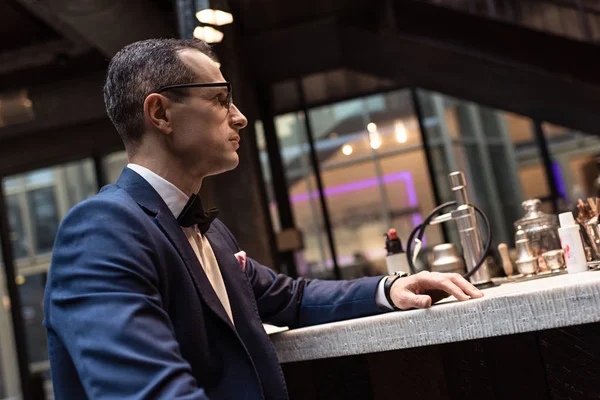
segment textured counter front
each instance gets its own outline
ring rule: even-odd
[[[403,349],[520,333],[591,323],[600,322],[600,271],[592,271],[577,274],[563,275],[525,282],[506,284],[485,290],[483,298],[464,302],[446,301],[425,310],[419,310],[392,312],[381,315],[298,329],[276,334],[271,337],[281,363],[285,363]]]

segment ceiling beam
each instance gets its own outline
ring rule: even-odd
[[[47,2],[36,0],[14,0],[35,16],[44,22],[58,33],[64,38],[70,42],[79,46],[89,45],[83,36],[75,29],[67,23],[59,18],[49,7]]]
[[[43,66],[50,64],[56,61],[58,57],[66,56],[69,57],[76,57],[89,51],[91,47],[86,45],[76,44],[64,39],[59,39],[22,48],[12,51],[0,53],[0,75],[10,73],[21,70]]]
[[[82,78],[77,78],[33,87],[28,90],[28,96],[32,103],[34,119],[30,122],[7,126],[0,129],[0,142],[15,137],[28,137],[39,131],[57,130],[64,126],[68,126],[107,117],[103,99],[102,89],[104,84],[104,72],[102,71]],[[81,135],[85,135],[84,130]]]
[[[261,33],[253,36],[243,42],[242,46],[246,59],[253,61],[248,65],[252,70],[254,78],[264,82],[275,82],[343,67],[342,39],[337,21],[333,19],[316,20],[312,22],[293,26],[275,31]]]
[[[176,37],[176,27],[163,10],[159,9],[154,3],[146,0],[93,0],[89,1],[57,0],[46,2],[31,0],[16,0],[30,11],[42,19],[64,36],[75,43],[86,43],[98,49],[106,56],[110,57],[127,44],[140,40],[156,37]]]

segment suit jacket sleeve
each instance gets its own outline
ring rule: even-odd
[[[246,263],[246,272],[252,285],[261,319],[265,322],[280,326],[288,326],[292,328],[319,324],[383,313],[390,310],[380,308],[375,302],[377,286],[383,276],[373,277],[367,277],[346,281],[334,281],[312,280],[303,278],[293,279],[282,274],[277,274],[271,269],[248,257]],[[234,250],[238,251],[239,247],[232,234],[219,220],[217,223],[222,231],[226,235]]]
[[[45,307],[47,328],[54,330],[69,352],[89,399],[154,399],[203,400],[207,398],[203,389],[197,387],[189,365],[182,357],[168,316],[162,306],[156,266],[159,262],[156,248],[147,229],[140,219],[139,209],[96,198],[76,206],[63,221],[57,235],[49,277]]]

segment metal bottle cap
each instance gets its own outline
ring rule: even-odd
[[[528,240],[528,237],[526,232],[519,227],[515,234],[515,242],[517,242],[523,240]]]

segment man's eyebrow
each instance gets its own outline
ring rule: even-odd
[[[196,90],[200,89],[200,93],[199,91],[200,96],[208,98],[217,95],[224,94],[222,95],[227,95],[227,88],[225,87],[195,87],[191,88]]]
[[[220,92],[226,94],[227,94],[227,87],[223,86],[217,86],[215,87],[208,87],[204,88],[207,89],[211,90],[213,93]]]

